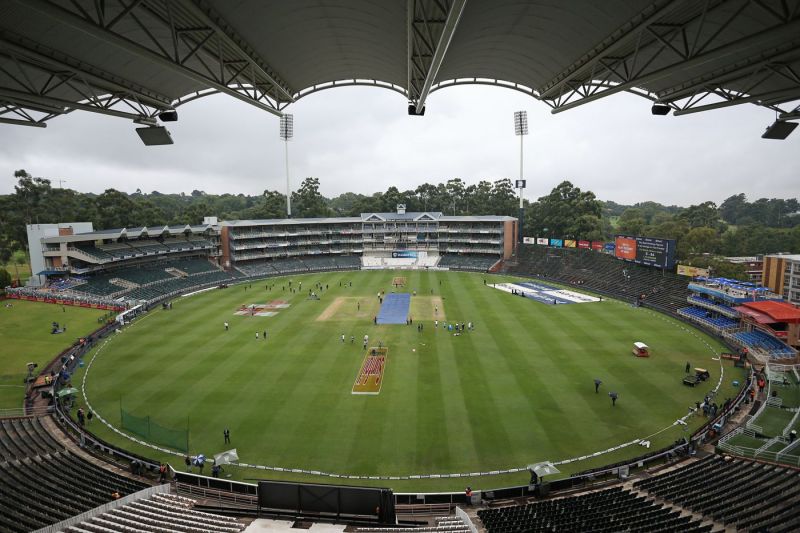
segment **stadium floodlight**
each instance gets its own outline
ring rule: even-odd
[[[176,110],[172,109],[173,110],[165,110],[158,114],[158,118],[163,122],[174,122],[178,120],[178,114]]]
[[[760,138],[778,140],[785,140],[794,130],[799,125],[796,123],[778,119],[771,125],[770,125],[762,135]]]
[[[519,165],[520,163],[519,179],[517,182],[517,187],[519,190],[519,209],[518,232],[518,242],[523,243],[523,218],[524,214],[523,201],[523,190],[527,182],[523,178],[523,142],[524,136],[528,135],[528,123],[526,111],[516,111],[514,115],[515,135],[520,137],[520,154]]]
[[[283,114],[280,118],[280,138],[284,141],[285,147],[286,188],[287,212],[287,218],[291,218],[291,198],[290,181],[289,166],[288,143],[293,137],[293,114]]]

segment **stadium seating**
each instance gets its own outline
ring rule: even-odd
[[[330,256],[310,256],[308,257],[302,257],[301,260],[310,271],[327,271],[334,270],[337,268],[335,263]]]
[[[753,330],[748,332],[737,332],[732,335],[733,338],[749,348],[765,351],[770,355],[774,357],[790,357],[794,355],[794,351],[781,341],[759,330]]]
[[[719,522],[733,526],[738,530],[763,531],[797,531],[800,527],[800,509],[796,506],[800,496],[800,470],[761,463],[755,461],[717,456],[709,456],[704,459],[666,474],[634,483],[635,487],[714,519]]]
[[[679,511],[620,487],[592,493],[510,507],[481,510],[477,512],[488,533],[572,531],[613,532],[622,531],[669,531],[696,532],[711,531],[712,525],[701,526],[702,521],[683,514]]]
[[[195,500],[162,492],[149,498],[137,500],[126,505],[111,510],[69,527],[63,531],[73,533],[120,531],[150,531],[154,532],[167,531],[192,532],[192,531],[233,533],[241,531],[246,527],[234,518],[193,510]]]
[[[726,305],[712,301],[713,300],[697,295],[693,294],[688,297],[688,303],[699,305],[705,308],[710,309],[734,318],[739,316],[739,312]]]
[[[334,262],[339,270],[356,270],[360,269],[361,262],[359,256],[354,256],[350,255],[348,256],[333,256]]]
[[[301,256],[293,258],[285,258],[269,260],[259,260],[237,263],[235,268],[247,277],[266,277],[296,273],[338,270],[357,270],[361,268],[360,256],[355,256],[316,255],[314,256]]]
[[[529,245],[523,245],[520,249],[517,265],[505,268],[507,272],[524,275],[542,277],[564,283],[584,286],[588,289],[609,294],[625,300],[633,301],[642,296],[645,304],[673,313],[685,305],[689,295],[686,278],[651,267],[647,267],[619,260],[612,256],[591,250],[559,248]]]
[[[701,323],[713,328],[721,330],[734,328],[738,326],[739,322],[737,320],[723,316],[713,317],[713,312],[707,309],[698,307],[684,307],[677,310],[678,314],[687,318],[693,321]]]
[[[27,417],[0,420],[0,506],[0,530],[14,532],[32,531],[70,517],[112,500],[112,493],[117,490],[122,496],[146,488],[146,484],[119,475],[103,469],[69,452],[46,431],[38,419]]]
[[[149,301],[196,287],[217,283],[224,283],[234,281],[236,275],[223,272],[206,258],[191,257],[171,260],[167,259],[155,262],[115,269],[87,277],[85,283],[70,288],[77,293],[111,298],[125,298],[131,300],[144,300]],[[112,280],[121,280],[112,284]]]
[[[469,254],[444,254],[437,265],[441,268],[447,268],[453,270],[461,270],[485,272],[501,259],[499,256],[491,255]]]
[[[100,261],[105,261],[109,260],[113,257],[106,252],[98,248],[93,245],[85,244],[76,244],[75,248],[83,253]]]
[[[162,254],[170,251],[167,247],[157,241],[143,240],[145,241],[130,241],[129,244],[135,251],[136,255],[143,255]]]

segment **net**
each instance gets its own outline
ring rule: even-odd
[[[162,425],[155,421],[149,416],[140,417],[120,408],[121,416],[121,422],[122,428],[152,443],[164,446],[180,451],[184,453],[188,453],[188,429],[184,428],[173,428]]]

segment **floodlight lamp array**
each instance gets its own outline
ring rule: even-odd
[[[528,130],[527,111],[518,111],[514,113],[515,135],[519,136],[528,135]]]
[[[280,138],[285,141],[290,140],[293,136],[293,114],[283,114],[280,118]]]

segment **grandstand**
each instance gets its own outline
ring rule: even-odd
[[[513,252],[516,218],[496,216],[447,216],[440,213],[407,213],[401,205],[396,213],[366,213],[358,217],[302,219],[218,221],[215,217],[206,217],[202,225],[130,228],[95,231],[90,223],[36,224],[27,227],[32,268],[36,274],[29,281],[30,287],[47,289],[41,295],[56,296],[64,300],[93,298],[105,305],[118,305],[123,301],[154,301],[192,288],[231,282],[240,277],[265,277],[297,273],[368,268],[444,268],[485,271]],[[24,289],[15,294],[29,294]]]
[[[644,305],[672,313],[683,307],[689,294],[685,279],[672,273],[654,268],[621,261],[609,255],[586,249],[555,248],[522,244],[519,249],[517,264],[504,266],[504,271],[518,275],[541,277],[567,284],[582,286],[589,290],[614,296],[630,302],[639,302]]]
[[[634,487],[727,526],[732,526],[739,530],[780,532],[796,531],[800,526],[800,512],[795,504],[800,496],[800,470],[744,459],[737,459],[712,455],[669,473],[634,483]]]
[[[116,492],[123,496],[144,489],[147,485],[139,481],[116,474],[85,460],[69,451],[46,430],[39,419],[32,417],[0,419],[0,530],[18,532],[35,530],[112,501],[112,493]]]
[[[669,506],[656,503],[646,496],[618,487],[597,492],[518,506],[482,510],[477,512],[488,533],[575,531],[607,532],[628,531],[654,532],[659,531],[676,531],[697,533],[711,531],[713,526]]]
[[[221,264],[247,270],[250,263],[262,264],[271,261],[301,258],[305,265],[288,263],[285,268],[281,265],[275,270],[296,272],[321,269],[303,259],[343,256],[361,257],[364,268],[421,268],[437,266],[440,256],[445,257],[450,254],[470,254],[488,259],[468,266],[473,269],[486,262],[490,266],[502,258],[509,258],[513,252],[516,219],[502,216],[446,216],[439,212],[406,212],[402,205],[395,213],[364,213],[359,217],[301,219],[224,221],[220,223]]]
[[[595,532],[640,531],[722,532],[731,527],[738,531],[759,531],[782,532],[796,531],[800,525],[800,513],[795,504],[800,496],[800,470],[744,459],[710,455],[662,474],[600,491],[512,506],[479,510],[477,515],[489,533],[507,533],[523,531],[591,531]]]

